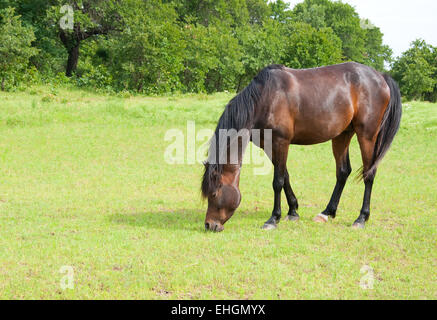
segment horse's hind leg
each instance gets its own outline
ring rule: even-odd
[[[332,196],[328,205],[326,209],[314,219],[315,222],[327,222],[329,217],[335,218],[339,202],[347,180],[350,175],[352,170],[349,157],[349,148],[350,142],[354,134],[354,131],[347,131],[342,134],[333,140],[332,144],[334,156],[336,161],[336,171],[337,181]]]
[[[369,220],[370,216],[370,204],[372,191],[376,170],[369,174],[364,175],[370,169],[372,165],[373,155],[375,147],[375,139],[371,140],[366,138],[358,133],[358,139],[360,146],[362,155],[363,165],[363,172],[364,177],[365,189],[362,209],[358,218],[355,222],[353,226],[355,228],[360,228],[360,229],[365,227],[365,223]]]
[[[291,186],[290,181],[288,170],[286,172],[285,180],[284,189],[289,207],[289,210],[287,218],[288,221],[297,221],[299,220],[299,216],[297,212],[299,205],[298,206],[298,201],[293,191]]]

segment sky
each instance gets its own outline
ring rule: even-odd
[[[424,39],[428,43],[437,47],[437,1],[432,0],[344,0],[341,2],[345,2],[355,7],[361,18],[369,19],[373,24],[380,28],[384,36],[384,43],[390,46],[393,50],[394,56],[398,56],[409,48],[411,42],[418,38]],[[284,0],[291,4],[291,8],[296,4],[303,1],[295,0]]]

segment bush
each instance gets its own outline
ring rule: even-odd
[[[394,78],[398,81],[403,96],[409,100],[422,100],[426,99],[432,101],[436,101],[437,95],[437,48],[433,47],[422,40],[417,40],[412,43],[411,48],[402,54],[400,58],[394,62],[392,72]]]
[[[13,8],[7,8],[0,11],[0,88],[3,90],[16,86],[24,80],[31,80],[35,79],[35,69],[29,67],[29,60],[32,56],[36,55],[38,51],[32,47],[32,43],[35,39],[35,36],[31,28],[22,26],[20,16],[16,16]]]

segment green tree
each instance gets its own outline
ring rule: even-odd
[[[432,54],[428,56],[428,63],[432,66],[433,70],[433,73],[432,77],[435,81],[434,82],[434,87],[432,92],[429,92],[425,93],[425,100],[433,102],[437,102],[437,47],[432,47]]]
[[[394,62],[392,72],[394,77],[400,85],[403,96],[409,99],[416,99],[421,100],[427,97],[432,97],[437,90],[437,48],[433,47],[422,40],[416,40],[411,44],[411,48],[402,54],[400,58]]]
[[[185,0],[167,0],[164,2],[174,4],[181,21],[187,21],[187,17],[192,22],[196,24],[198,23],[207,26],[221,24],[228,25],[232,30],[237,26],[241,26],[248,22],[250,14],[247,5],[247,1],[251,1],[252,5],[256,2],[267,2],[263,0]],[[254,6],[252,12],[256,14],[261,11]]]
[[[186,91],[193,92],[211,92],[227,90],[235,90],[238,75],[243,74],[244,70],[241,60],[243,54],[237,38],[229,31],[228,27],[218,24],[206,27],[200,24],[195,25],[187,25],[184,27],[185,31],[186,47],[184,51],[184,69],[181,75],[181,79]]]
[[[323,28],[318,30],[310,25],[305,23],[291,23],[288,29],[287,44],[283,59],[283,63],[290,67],[298,69],[303,68],[309,68],[338,63],[342,61],[341,41],[330,28]]]
[[[185,92],[206,92],[206,85],[205,83],[207,75],[211,67],[217,63],[216,53],[210,42],[210,38],[212,37],[210,29],[200,24],[186,24],[184,27],[184,37],[187,43],[184,54],[183,71],[182,69],[180,76]]]
[[[278,45],[279,32],[274,32],[273,22],[271,18],[271,10],[266,0],[182,0],[176,1],[176,9],[179,16],[178,20],[183,22],[187,31],[187,57],[183,74],[183,82],[191,92],[194,87],[203,88],[208,92],[239,89],[264,66],[278,60],[280,56]],[[205,75],[205,81],[199,79],[200,75]],[[191,81],[198,78],[198,84]]]
[[[239,75],[237,85],[237,92],[249,83],[254,76],[263,68],[268,65],[281,62],[283,55],[284,55],[285,43],[281,38],[281,26],[277,21],[269,19],[260,26],[250,26],[238,29],[238,36],[243,52],[242,57],[243,73]]]
[[[293,8],[293,17],[295,21],[307,23],[319,30],[323,28],[331,28],[334,32],[341,40],[342,53],[345,61],[355,61],[369,65],[379,70],[383,71],[385,62],[390,62],[392,53],[388,46],[383,45],[383,35],[380,29],[361,19],[355,9],[350,5],[340,1],[320,0],[306,0]]]
[[[20,77],[20,73],[27,69],[29,65],[29,59],[33,56],[37,54],[37,50],[31,46],[35,38],[33,31],[31,28],[23,26],[21,21],[20,16],[15,15],[13,8],[7,8],[0,11],[0,86],[2,90],[5,90],[7,78],[12,82],[17,81]]]
[[[109,41],[113,51],[109,65],[118,89],[127,89],[150,93],[163,93],[181,89],[179,74],[183,71],[184,52],[186,43],[182,29],[177,22],[177,15],[172,4],[167,4],[157,0],[144,1],[140,0],[125,1],[125,6],[120,9],[120,14],[126,26],[123,32],[119,33]]]
[[[120,90],[125,89],[149,93],[162,93],[178,90],[186,92],[207,92],[240,90],[265,66],[274,63],[282,63],[295,68],[314,67],[352,60],[370,65],[382,71],[392,52],[382,41],[382,34],[378,28],[364,28],[358,15],[352,7],[339,1],[321,0],[306,0],[291,10],[288,3],[283,0],[270,1],[264,0],[57,0],[0,0],[0,8],[14,7],[24,26],[34,29],[35,39],[32,43],[39,53],[31,56],[30,63],[40,71],[43,78],[49,80],[57,78],[59,72],[64,72],[69,76],[75,74],[74,82],[82,86]],[[73,8],[74,20],[70,28],[61,27],[60,21],[69,12],[61,12],[61,7],[67,4]]]
[[[66,75],[70,77],[76,71],[79,59],[81,43],[90,38],[106,35],[114,31],[121,31],[123,23],[119,11],[125,1],[109,0],[84,0],[80,1],[70,0],[51,0],[52,5],[47,11],[48,21],[59,36],[62,44],[66,50],[68,55],[68,59],[66,65]],[[60,22],[64,20],[65,24],[64,27]],[[71,26],[68,26],[68,22],[71,22]],[[65,5],[69,5],[68,9]]]
[[[287,21],[292,19],[292,12],[289,7],[290,7],[290,4],[281,0],[275,0],[277,1],[270,2],[269,5],[272,19],[280,23],[286,23]]]
[[[236,88],[238,79],[238,75],[242,74],[244,71],[242,60],[243,54],[241,46],[238,39],[229,28],[229,27],[223,24],[216,23],[214,27],[210,27],[211,36],[209,44],[213,50],[215,59],[210,67],[205,82],[207,92],[215,92],[228,90],[233,92]]]
[[[379,28],[370,24],[368,28],[365,29],[366,33],[365,41],[364,64],[371,66],[378,70],[383,71],[385,68],[385,63],[392,62],[392,55],[393,53],[389,46],[383,44],[383,35]]]
[[[47,19],[47,13],[51,6],[58,2],[43,0],[2,0],[0,3],[0,8],[3,6],[9,6],[15,8],[15,12],[22,17],[23,25],[30,27],[34,30],[36,40],[32,43],[38,49],[38,54],[31,58],[31,62],[40,72],[46,78],[50,78],[60,72],[65,72],[65,62],[67,59],[67,54],[59,40],[59,35],[58,28],[54,26],[56,23]]]

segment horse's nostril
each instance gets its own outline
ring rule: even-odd
[[[216,232],[220,232],[224,230],[224,228],[220,223],[214,222],[210,222],[212,223],[205,223],[205,230],[208,231]]]

